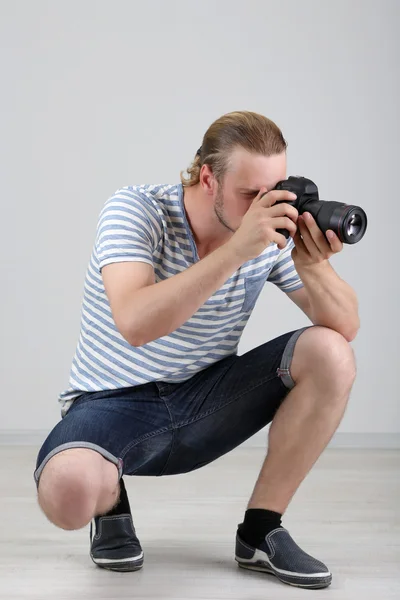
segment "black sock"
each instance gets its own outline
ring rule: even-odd
[[[263,542],[266,536],[275,529],[281,527],[281,521],[282,515],[278,513],[264,509],[247,509],[243,523],[238,526],[239,537],[250,546],[257,547]]]
[[[115,516],[123,514],[130,514],[130,508],[129,501],[123,479],[121,477],[120,482],[120,497],[118,502],[107,514],[107,516]]]

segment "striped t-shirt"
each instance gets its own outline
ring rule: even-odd
[[[96,237],[85,278],[81,318],[80,334],[72,364],[68,387],[59,397],[64,415],[74,399],[84,392],[107,390],[134,386],[153,381],[182,382],[219,360],[236,353],[241,335],[264,284],[268,280],[287,293],[303,286],[295,269],[291,256],[293,241],[290,237],[284,250],[279,250],[276,244],[271,244],[255,259],[246,262],[203,304],[193,316],[172,333],[139,347],[131,346],[118,331],[114,322],[100,271],[105,265],[116,262],[135,261],[148,263],[154,267],[156,283],[186,269],[199,260],[193,236],[184,209],[182,185],[146,185],[127,187],[118,190],[104,205],[99,217]]]

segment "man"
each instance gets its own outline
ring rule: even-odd
[[[326,447],[342,419],[355,376],[355,361],[349,344],[359,328],[357,300],[353,290],[335,272],[328,261],[343,245],[333,232],[322,233],[310,215],[300,215],[288,201],[296,197],[287,191],[274,190],[278,181],[286,178],[286,143],[279,128],[264,116],[249,112],[234,112],[221,117],[210,126],[190,168],[179,185],[135,186],[122,189],[106,202],[98,223],[97,235],[87,272],[79,338],[67,390],[61,395],[62,419],[50,433],[39,453],[35,473],[39,504],[50,521],[66,530],[82,528],[91,522],[91,556],[96,565],[118,571],[139,569],[143,563],[143,553],[134,528],[122,475],[163,475],[185,473],[200,468],[236,447],[271,422],[268,453],[236,536],[236,560],[241,567],[272,573],[283,582],[307,588],[327,587],[333,578],[327,567],[301,550],[281,523],[282,516],[303,479]],[[304,311],[311,321],[311,326],[284,334],[238,357],[237,348],[242,332],[266,280],[275,284]],[[288,242],[280,230],[287,229],[291,236]]]

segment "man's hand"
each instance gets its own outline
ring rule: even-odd
[[[275,242],[281,251],[287,245],[287,241],[283,234],[278,232],[279,229],[287,229],[292,237],[296,231],[296,222],[298,215],[298,210],[284,200],[294,201],[297,195],[287,190],[272,190],[268,193],[266,188],[262,188],[250,206],[243,218],[239,227],[227,244],[233,249],[234,253],[241,257],[242,263],[255,258],[261,254],[265,248]]]
[[[332,230],[328,230],[325,235],[319,228],[313,216],[309,213],[305,212],[304,214],[299,216],[297,222],[297,230],[293,238],[295,246],[292,252],[292,257],[296,267],[306,267],[323,263],[329,260],[331,256],[339,252],[343,249],[343,244],[338,237]]]

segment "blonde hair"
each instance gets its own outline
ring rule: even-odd
[[[206,163],[210,166],[218,182],[222,182],[223,176],[227,169],[229,157],[234,149],[239,146],[251,152],[268,156],[281,153],[286,150],[287,144],[278,126],[268,118],[258,113],[247,111],[236,111],[224,115],[215,121],[205,133],[201,147],[197,152],[193,161],[187,170],[188,178],[183,170],[180,175],[182,184],[188,187],[199,184],[201,167]]]

